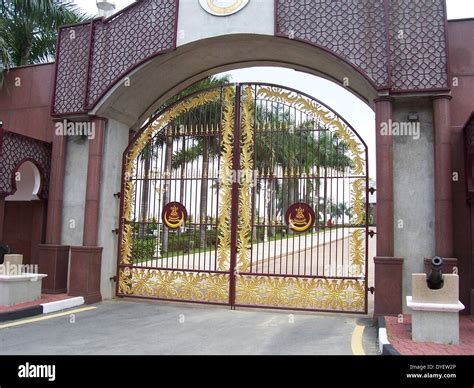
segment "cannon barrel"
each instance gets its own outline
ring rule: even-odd
[[[0,265],[4,263],[4,258],[5,254],[9,254],[10,253],[10,249],[8,245],[4,244],[0,244]]]
[[[442,271],[443,259],[440,257],[436,256],[431,259],[431,269],[430,273],[427,278],[427,284],[429,289],[437,290],[442,288],[444,284],[444,280],[443,278]]]

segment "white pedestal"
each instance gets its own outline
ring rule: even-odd
[[[459,311],[463,310],[464,306],[459,300],[459,279],[458,275],[450,274],[443,275],[444,281],[444,285],[441,289],[435,290],[429,289],[426,283],[426,274],[412,274],[412,286],[413,296],[406,296],[407,307],[412,310],[412,340],[416,342],[431,342],[443,344],[459,344]]]
[[[460,301],[456,304],[420,303],[413,302],[411,296],[407,296],[407,306],[413,310],[412,315],[412,340],[416,342],[431,342],[445,344],[459,344],[459,311],[464,310],[464,306]]]
[[[42,279],[46,277],[46,274],[39,274],[26,273],[19,275],[0,275],[0,306],[10,306],[21,303],[34,301],[41,298],[41,293]]]

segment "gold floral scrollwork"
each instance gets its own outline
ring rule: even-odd
[[[238,251],[237,264],[237,268],[239,272],[247,272],[249,267],[250,257],[250,252],[249,247],[251,243],[251,231],[252,209],[251,196],[252,196],[253,172],[254,125],[253,120],[253,94],[251,86],[246,86],[243,94],[242,115],[241,151],[240,160],[240,179],[239,202],[239,213],[238,236],[237,247]]]
[[[119,294],[146,297],[152,297],[164,299],[170,299],[219,303],[227,303],[229,296],[229,274],[224,274],[202,273],[135,268],[124,268],[119,285]]]
[[[133,229],[131,225],[126,222],[131,220],[132,208],[134,191],[134,187],[133,182],[129,181],[125,181],[124,186],[124,198],[123,221],[124,221],[122,230],[121,251],[121,259],[120,264],[131,264],[132,248],[132,241]]]
[[[230,231],[231,211],[233,170],[232,161],[233,157],[234,123],[234,90],[227,87],[224,91],[224,102],[222,120],[221,160],[220,181],[220,197],[218,227],[218,270],[225,271],[230,268],[230,246],[231,240]]]
[[[236,277],[236,301],[237,305],[264,306],[310,309],[332,311],[364,312],[366,307],[365,296],[365,280],[344,279],[300,278],[269,276],[256,276],[243,274]]]
[[[119,271],[119,277],[118,290],[119,294],[126,295],[131,294],[132,290],[132,279],[131,275],[130,268],[126,267],[125,268],[121,268]]]
[[[155,271],[146,269],[139,270],[133,269],[132,272],[132,293],[135,295],[145,296],[147,297],[153,295],[153,284],[152,280],[154,279]]]
[[[174,272],[168,271],[157,271],[154,284],[153,291],[153,296],[158,297],[170,299],[174,299],[178,297],[178,293],[174,283],[178,279],[178,274]]]
[[[351,275],[358,276],[364,273],[365,259],[365,229],[356,229],[351,233],[350,242],[350,249],[351,265],[353,270]]]
[[[359,178],[351,183],[351,188],[352,210],[352,224],[357,225],[362,225],[365,221],[364,217],[365,211],[365,194],[364,196],[365,188],[365,178]]]
[[[294,297],[291,304],[296,307],[306,308],[312,306],[316,298],[316,292],[319,286],[320,282],[305,278],[303,279],[296,278],[293,282],[294,290]]]
[[[261,282],[258,277],[249,276],[245,277],[243,276],[239,276],[236,283],[236,301],[238,304],[251,305],[258,305],[260,300],[260,296],[258,292],[258,288]]]
[[[345,143],[346,143],[352,155],[352,162],[351,169],[353,175],[363,175],[365,166],[364,152],[361,148],[359,143],[352,132],[341,120],[337,119],[332,122],[332,124],[335,128],[335,132],[338,137]]]
[[[355,311],[362,311],[365,307],[367,290],[366,289],[366,283],[363,281],[352,280],[350,281],[346,281],[350,283],[350,286],[346,294],[347,305],[350,310]]]
[[[344,310],[348,308],[348,303],[346,299],[346,291],[349,287],[350,283],[346,281],[339,281],[335,279],[331,279],[324,283],[323,289],[323,293],[324,297],[323,300],[322,305],[324,309],[333,310],[339,309]]]

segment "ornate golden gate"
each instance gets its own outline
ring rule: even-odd
[[[338,115],[316,99],[291,89],[267,84],[238,84],[222,86],[196,93],[174,103],[162,111],[137,133],[124,153],[117,292],[119,296],[149,298],[242,306],[367,313],[368,196],[367,146],[356,132]]]

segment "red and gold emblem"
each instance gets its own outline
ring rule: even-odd
[[[162,219],[165,226],[170,229],[177,229],[184,225],[186,221],[187,217],[187,212],[185,207],[181,203],[177,202],[171,202],[164,206],[162,213]]]
[[[288,226],[292,230],[296,232],[305,232],[312,228],[314,224],[315,220],[315,215],[314,211],[308,204],[304,203],[293,203],[287,210],[285,214],[285,221]]]

